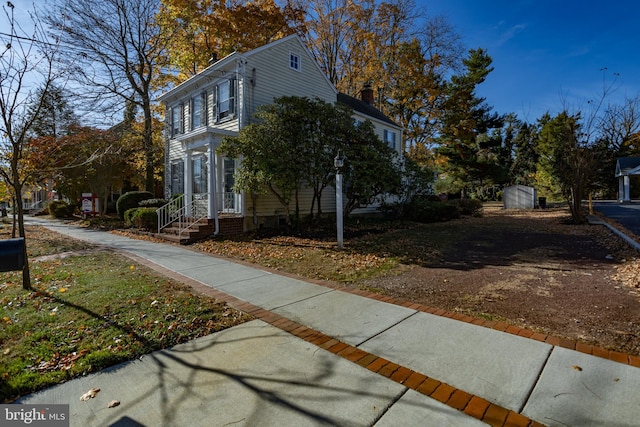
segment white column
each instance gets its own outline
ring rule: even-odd
[[[624,189],[623,196],[623,202],[630,202],[630,177],[626,174],[623,178],[623,185]]]
[[[207,157],[208,155],[208,189],[209,187],[208,196],[208,218],[210,219],[217,218],[217,185],[216,178],[217,170],[216,153],[215,153],[213,140],[209,141]]]
[[[189,217],[191,216],[191,202],[193,198],[193,182],[192,159],[191,150],[187,150],[185,155],[184,162],[184,198],[186,210],[185,215]]]

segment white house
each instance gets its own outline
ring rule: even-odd
[[[354,120],[371,120],[380,139],[386,141],[400,153],[402,129],[373,107],[373,91],[364,87],[362,100],[339,93],[322,71],[298,35],[291,35],[245,53],[235,52],[217,61],[201,72],[159,97],[166,110],[165,187],[166,198],[182,193],[188,202],[180,214],[171,209],[159,212],[161,228],[173,221],[182,222],[184,217],[209,219],[216,234],[223,222],[240,232],[268,225],[282,215],[282,208],[274,197],[261,196],[253,202],[250,196],[233,192],[234,176],[240,160],[217,155],[216,148],[224,137],[237,135],[241,128],[251,123],[254,114],[259,106],[273,103],[275,99],[283,96],[316,97],[327,102],[342,102],[354,109]],[[335,192],[325,191],[326,197],[322,204],[326,213],[335,210]],[[310,191],[307,200],[301,200],[301,207],[311,201]],[[222,232],[232,232],[223,228]]]
[[[623,203],[627,203],[631,201],[631,176],[640,175],[640,157],[625,157],[621,158],[618,158],[616,164],[615,177],[618,178],[619,189],[618,196],[619,202]]]

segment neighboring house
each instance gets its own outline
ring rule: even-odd
[[[618,179],[619,188],[618,197],[620,203],[627,203],[631,201],[631,176],[640,175],[640,157],[624,157],[617,159],[616,166],[615,175]]]
[[[164,94],[159,99],[166,108],[165,191],[167,198],[180,194],[188,201],[178,219],[175,213],[159,212],[160,227],[171,221],[182,221],[182,216],[209,218],[215,225],[215,230],[225,232],[223,221],[239,232],[275,224],[285,212],[275,197],[261,195],[253,201],[250,195],[233,192],[234,174],[239,165],[239,159],[223,157],[216,153],[216,148],[225,136],[237,136],[240,129],[252,122],[254,114],[259,106],[271,104],[279,97],[290,96],[317,98],[331,103],[340,102],[347,104],[354,110],[354,120],[371,121],[379,138],[386,141],[400,153],[402,129],[373,107],[373,90],[364,88],[362,101],[339,93],[322,71],[298,35],[292,35],[245,53],[235,52],[211,65],[201,72]],[[335,212],[335,191],[326,191],[322,203],[324,212]],[[312,195],[311,191],[301,196],[301,210],[310,205]]]

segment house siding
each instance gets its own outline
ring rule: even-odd
[[[258,220],[257,226],[263,225],[268,226],[274,225],[273,222],[279,218],[284,219],[286,214],[285,208],[279,201],[275,195],[269,193],[259,195],[256,200],[256,216]],[[323,213],[330,213],[335,212],[336,203],[335,190],[333,187],[326,187],[322,194],[321,205]],[[300,191],[299,196],[299,206],[301,216],[309,215],[313,198],[313,191],[309,188],[305,188]],[[253,203],[250,196],[247,196],[247,206],[246,204],[247,217],[254,218]],[[293,216],[295,212],[295,200],[292,200],[290,206],[290,212]],[[317,203],[314,208],[314,213],[317,209]]]
[[[290,38],[268,49],[249,55],[245,67],[245,75],[246,81],[244,105],[246,109],[246,117],[251,124],[253,117],[259,106],[273,104],[274,100],[283,96],[294,96],[312,98],[317,97],[327,102],[336,102],[336,91],[326,79],[311,57],[295,38]],[[300,71],[292,69],[289,64],[289,60],[292,53],[300,57]]]

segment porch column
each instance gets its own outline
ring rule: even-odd
[[[214,148],[213,138],[209,141],[207,157],[208,155],[208,186],[209,190],[208,205],[208,219],[217,219],[217,182],[216,178],[217,172],[217,167],[216,154]]]
[[[184,192],[185,214],[188,218],[192,216],[191,207],[191,202],[193,198],[193,186],[192,155],[191,151],[187,150],[185,155],[184,164]]]

